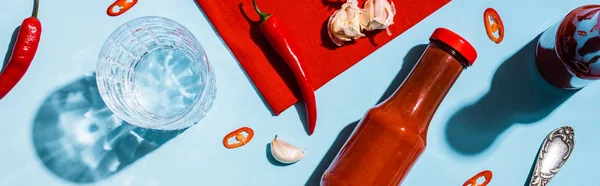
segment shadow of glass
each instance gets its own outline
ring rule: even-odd
[[[360,120],[351,123],[341,130],[336,139],[333,143],[312,174],[305,184],[311,186],[316,185],[320,185],[320,181],[323,174],[336,157],[338,153],[352,133],[358,124]],[[392,82],[388,87],[381,97],[377,103],[380,103],[384,101],[396,91],[407,77],[417,63],[422,54],[426,50],[427,46],[426,44],[423,44],[412,47],[409,51],[403,60],[403,64],[400,70]]]
[[[96,83],[95,74],[91,74],[75,81],[53,92],[42,104],[34,120],[32,134],[34,146],[39,157],[47,169],[59,177],[74,183],[91,183],[108,178],[142,157],[156,149],[185,130],[166,131],[146,129],[132,125],[121,120],[108,109],[100,96]]]
[[[297,110],[298,116],[301,122],[302,124],[303,122],[303,127],[307,134],[309,133],[306,108],[304,102],[298,102],[294,104],[295,109]]]
[[[452,116],[447,125],[445,131],[445,135],[450,146],[456,151],[462,154],[469,155],[473,155],[482,152],[490,146],[499,134],[514,124],[530,124],[539,121],[547,116],[577,91],[560,90],[546,82],[538,71],[535,64],[535,51],[539,36],[538,36],[508,59],[498,68],[494,75],[491,85],[490,91],[482,98],[474,104],[463,108]]]
[[[10,42],[9,42],[5,56],[3,63],[3,64],[0,65],[0,72],[2,72],[6,66],[8,64],[11,57],[12,51],[13,53],[15,43],[17,39],[20,26],[17,26],[13,32],[11,38]]]

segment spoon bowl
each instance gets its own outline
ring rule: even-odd
[[[555,176],[570,156],[573,150],[575,141],[574,140],[574,129],[569,126],[564,126],[554,130],[548,134],[542,145],[535,163],[535,168],[531,176],[530,186],[544,186],[548,184],[551,179]]]

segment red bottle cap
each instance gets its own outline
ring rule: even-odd
[[[475,49],[469,42],[459,35],[445,28],[437,28],[433,33],[429,39],[434,39],[442,42],[449,46],[455,50],[459,53],[467,60],[470,65],[473,65],[477,57],[477,53]]]

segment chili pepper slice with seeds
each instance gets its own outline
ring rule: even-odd
[[[26,73],[37,51],[40,40],[42,29],[41,23],[37,17],[39,4],[39,0],[34,0],[34,7],[32,16],[24,20],[21,25],[10,58],[4,69],[0,74],[0,99],[4,98],[16,85]]]
[[[489,39],[498,44],[503,40],[504,36],[504,26],[502,21],[499,15],[495,9],[491,8],[487,8],[484,12],[484,24],[486,29],[486,33]],[[497,37],[493,34],[496,33],[499,35]]]
[[[227,134],[223,139],[223,144],[226,148],[230,149],[240,147],[246,144],[252,139],[254,135],[254,131],[250,128],[246,127],[242,127]],[[231,139],[234,138],[236,142],[230,143],[230,139]],[[243,132],[244,133],[248,134],[244,136]]]
[[[108,7],[107,12],[108,15],[111,16],[118,16],[124,13],[133,7],[138,1],[139,0],[118,0],[116,1]]]
[[[477,174],[468,180],[462,185],[464,186],[487,186],[491,180],[492,178],[492,172],[489,170],[485,170]],[[483,183],[479,184],[477,184],[477,180],[482,177],[486,178],[485,179],[485,181]]]
[[[252,0],[255,11],[260,15],[260,21],[259,25],[261,31],[277,53],[281,56],[288,66],[292,71],[301,92],[306,111],[308,125],[308,134],[311,135],[314,131],[316,125],[317,113],[316,101],[311,79],[310,78],[309,73],[306,68],[305,60],[300,51],[291,37],[287,27],[276,17],[260,11],[256,3],[256,0]]]

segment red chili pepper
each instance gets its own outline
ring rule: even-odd
[[[118,0],[116,1],[108,7],[107,12],[108,15],[111,16],[118,16],[124,13],[133,7],[138,1],[139,0]]]
[[[262,12],[259,10],[255,0],[253,0],[254,9],[260,15],[260,29],[275,50],[284,60],[292,71],[297,83],[300,88],[305,106],[308,124],[308,132],[310,136],[313,133],[316,125],[317,112],[316,101],[314,91],[308,71],[307,71],[304,57],[300,53],[295,43],[291,38],[288,29],[278,18],[266,13]]]
[[[492,8],[487,8],[484,12],[484,23],[486,30],[487,35],[490,39],[491,40],[497,44],[501,42],[503,40],[504,36],[504,26],[502,21],[498,13]],[[498,37],[494,36],[494,33],[498,32]]]
[[[223,139],[223,144],[226,148],[230,149],[235,148],[242,146],[246,144],[252,139],[254,135],[254,131],[250,128],[246,127],[243,127],[238,129],[227,134]],[[236,140],[233,144],[228,141],[233,138]],[[244,131],[248,135],[244,136]]]
[[[10,58],[4,69],[0,74],[0,99],[4,98],[21,79],[25,74],[29,67],[37,51],[40,40],[42,29],[40,21],[37,18],[39,0],[34,0],[34,6],[33,15],[22,22]]]
[[[465,186],[487,186],[487,184],[491,181],[492,177],[492,173],[490,170],[486,170],[477,174],[468,180],[462,185]],[[485,179],[485,181],[483,183],[479,184],[477,184],[477,180],[482,177],[486,178]]]

